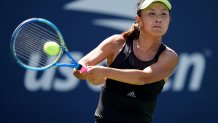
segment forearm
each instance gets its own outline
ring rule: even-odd
[[[135,69],[122,69],[108,68],[108,66],[105,70],[105,77],[111,79],[122,82],[135,85],[143,85],[149,82],[148,80],[147,82],[146,77],[149,80],[149,73],[146,74],[144,71]]]

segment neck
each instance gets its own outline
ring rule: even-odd
[[[144,35],[144,38],[141,34],[137,40],[136,39],[137,48],[138,48],[144,51],[156,51],[159,47],[162,41],[162,37],[151,37],[147,36],[145,37]]]

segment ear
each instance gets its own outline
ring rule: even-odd
[[[139,23],[140,22],[140,18],[137,14],[136,16],[136,22]]]
[[[137,14],[136,17],[136,22],[137,22],[140,27],[141,25],[141,19]]]

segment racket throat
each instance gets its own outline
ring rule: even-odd
[[[77,62],[72,56],[69,51],[65,48],[65,52],[67,56],[68,56],[72,63],[71,66],[77,69],[78,70],[80,70],[82,67],[82,65],[77,63]]]
[[[82,67],[83,66],[79,64],[75,64],[63,63],[57,63],[53,66],[51,67],[58,67],[56,66],[61,67],[68,67],[77,68],[75,69],[80,70]]]

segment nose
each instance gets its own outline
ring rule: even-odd
[[[156,17],[155,23],[156,22],[157,23],[161,23],[162,22],[161,17]]]
[[[157,23],[161,23],[161,19],[157,18],[155,22]]]

